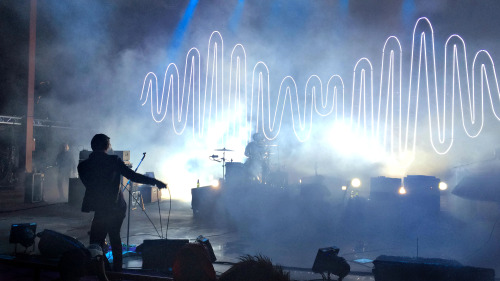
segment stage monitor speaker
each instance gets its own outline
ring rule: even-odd
[[[480,281],[494,281],[495,273],[493,269],[472,267],[468,266],[462,266],[458,261],[433,258],[417,258],[390,256],[383,255],[378,257],[373,261],[374,267],[372,270],[375,280],[380,281],[398,281],[402,280],[425,281],[467,281],[471,280]]]
[[[40,173],[28,173],[27,175],[26,173],[25,186],[25,202],[28,203],[32,203],[39,202],[43,201],[43,188],[44,174]]]
[[[142,253],[142,269],[147,269],[165,272],[171,272],[174,260],[177,253],[183,246],[189,243],[189,239],[158,239],[156,240],[144,240],[143,244],[138,247],[137,251]]]
[[[40,239],[38,246],[40,252],[42,256],[50,258],[57,258],[62,256],[66,252],[76,249],[86,250],[86,247],[78,240],[74,238],[64,234],[51,230],[46,229],[36,235],[41,238]]]
[[[80,207],[81,207],[83,200],[83,199],[85,192],[85,187],[82,182],[80,178],[71,178],[69,179],[68,198],[68,204],[73,206]]]

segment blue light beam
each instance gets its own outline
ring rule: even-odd
[[[178,51],[182,43],[184,38],[185,32],[189,26],[190,23],[199,0],[190,0],[190,1],[182,18],[178,24],[175,31],[170,45],[168,49],[167,56],[170,61],[176,60],[178,55]]]
[[[232,32],[237,32],[243,11],[244,5],[245,0],[238,0],[238,3],[235,8],[229,20],[229,26]]]

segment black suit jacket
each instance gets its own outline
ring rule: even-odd
[[[124,164],[124,163],[117,155],[109,155],[104,152],[92,152],[89,157],[78,165],[78,170],[79,176],[83,183],[86,189],[82,205],[82,212],[99,211],[105,212],[120,209],[125,209],[126,204],[123,197],[120,186],[120,176],[123,176],[132,181],[146,184],[155,185],[156,181],[155,179],[139,174],[135,172]]]

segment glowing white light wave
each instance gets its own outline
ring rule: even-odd
[[[390,36],[383,46],[379,93],[375,96],[372,64],[368,58],[359,59],[354,68],[351,97],[345,95],[343,79],[338,75],[331,76],[325,90],[318,75],[310,75],[302,95],[293,77],[287,76],[282,79],[278,92],[271,91],[269,67],[260,60],[253,68],[251,84],[247,85],[247,56],[243,44],[236,44],[231,53],[228,90],[224,92],[224,58],[222,35],[216,31],[211,34],[208,45],[204,90],[202,95],[200,52],[195,48],[190,49],[186,57],[183,84],[181,92],[179,72],[176,64],[170,63],[166,70],[160,98],[156,74],[151,72],[146,75],[140,98],[143,106],[151,98],[151,114],[155,122],[162,122],[170,109],[172,114],[172,125],[176,134],[183,134],[189,118],[188,113],[191,109],[193,136],[201,137],[211,132],[213,124],[224,124],[226,137],[239,136],[243,130],[249,139],[252,131],[262,131],[268,139],[274,139],[279,135],[285,111],[289,111],[294,132],[298,140],[305,141],[309,138],[313,125],[313,118],[325,118],[329,121],[345,121],[346,116],[350,116],[350,128],[366,137],[377,138],[389,152],[396,154],[414,153],[417,137],[417,129],[422,118],[419,114],[419,108],[426,107],[431,145],[437,154],[446,154],[453,146],[455,107],[461,111],[462,125],[467,135],[473,139],[481,133],[484,123],[484,96],[488,93],[495,118],[500,119],[497,111],[500,104],[500,91],[493,59],[485,49],[477,52],[472,63],[472,74],[469,73],[465,43],[461,37],[455,34],[449,37],[445,45],[442,89],[438,88],[434,34],[431,23],[426,17],[418,19],[413,31],[412,48],[407,92],[403,90],[402,45],[397,37]],[[480,94],[476,94],[477,87],[480,87]],[[251,95],[246,93],[251,86]],[[459,97],[459,103],[454,102]],[[471,74],[472,86],[469,79]]]

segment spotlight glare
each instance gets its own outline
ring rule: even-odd
[[[354,178],[353,180],[352,178],[351,185],[351,186],[355,188],[359,188],[361,185],[361,180],[358,178]]]
[[[347,186],[343,185],[345,186],[342,186],[342,190],[345,191],[347,190]]]
[[[447,190],[448,186],[445,182],[440,182],[439,184],[439,188],[442,192],[443,191]]]
[[[211,186],[214,188],[217,188],[215,189],[219,188],[219,180],[214,179],[212,182]]]
[[[406,194],[406,188],[405,190],[404,186],[401,186],[399,189],[399,194],[402,195]]]

